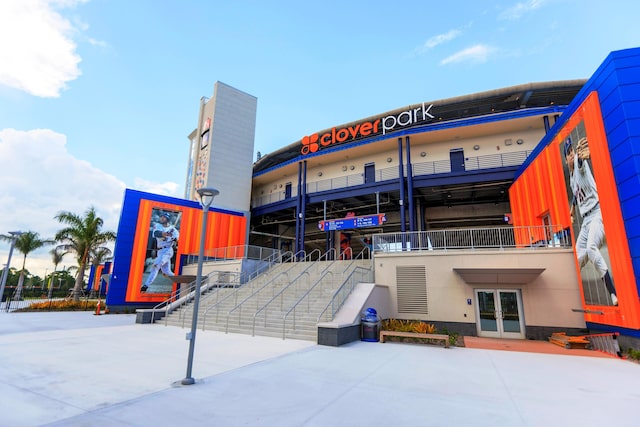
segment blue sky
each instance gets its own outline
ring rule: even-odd
[[[487,0],[412,1],[394,2],[371,0],[304,2],[297,1],[131,0],[1,0],[0,5],[0,235],[13,230],[32,230],[50,238],[60,226],[52,219],[61,209],[81,213],[93,204],[109,229],[116,230],[125,187],[181,197],[184,191],[189,133],[196,127],[200,98],[212,96],[214,83],[218,80],[259,98],[254,150],[266,155],[315,131],[424,101],[432,101],[531,82],[589,78],[610,51],[640,46],[640,4],[635,0]],[[30,255],[26,267],[36,275],[53,268],[46,249]],[[9,245],[0,241],[0,263],[5,264]],[[20,255],[16,254],[11,266],[18,267]]]

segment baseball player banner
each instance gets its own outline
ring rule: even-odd
[[[148,237],[145,262],[144,265],[145,270],[143,274],[140,290],[140,294],[166,294],[172,292],[173,288],[173,280],[171,279],[174,274],[176,259],[176,252],[179,236],[180,238],[180,226],[181,212],[157,208],[153,208],[151,212],[150,226]]]
[[[574,247],[579,266],[585,304],[590,305],[597,305],[618,306],[618,299],[612,273],[607,242],[596,181],[594,180],[589,137],[586,133],[584,121],[580,121],[559,144],[563,165],[573,231]]]

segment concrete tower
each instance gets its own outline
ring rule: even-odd
[[[185,190],[185,199],[197,200],[196,190],[203,187],[213,187],[220,190],[220,194],[215,200],[215,207],[244,212],[249,212],[250,204],[257,103],[257,98],[220,82],[215,82],[213,98],[208,99],[203,97],[200,102],[198,126],[189,136],[191,143]]]

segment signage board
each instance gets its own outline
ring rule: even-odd
[[[341,230],[363,228],[377,226],[381,225],[386,222],[386,214],[373,214],[375,215],[357,216],[347,218],[319,221],[318,226],[320,230],[325,231]]]

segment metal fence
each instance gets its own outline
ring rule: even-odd
[[[474,171],[478,170],[522,165],[532,151],[512,152],[486,155],[465,158],[464,165],[466,171]],[[346,175],[334,178],[315,181],[307,183],[307,194],[351,187],[364,184],[364,173]],[[451,173],[451,163],[449,159],[432,161],[412,163],[413,177],[428,175]],[[286,199],[286,192],[282,189],[268,194],[252,198],[252,206],[257,207],[281,201]],[[375,182],[381,182],[399,178],[399,169],[397,166],[375,169]],[[297,187],[293,186],[289,198],[297,198]],[[404,165],[405,175],[407,170],[407,165]]]
[[[389,253],[407,251],[420,251],[466,249],[496,249],[519,248],[527,249],[546,248],[564,248],[573,246],[569,229],[563,229],[559,226],[542,226],[510,227],[504,227],[453,229],[413,232],[375,234],[372,239],[374,252]]]
[[[272,262],[281,262],[284,256],[283,252],[277,249],[268,248],[250,245],[235,246],[220,248],[205,249],[203,261],[213,261],[230,260],[247,259]],[[187,254],[184,259],[183,265],[193,264],[198,262],[199,254]]]

